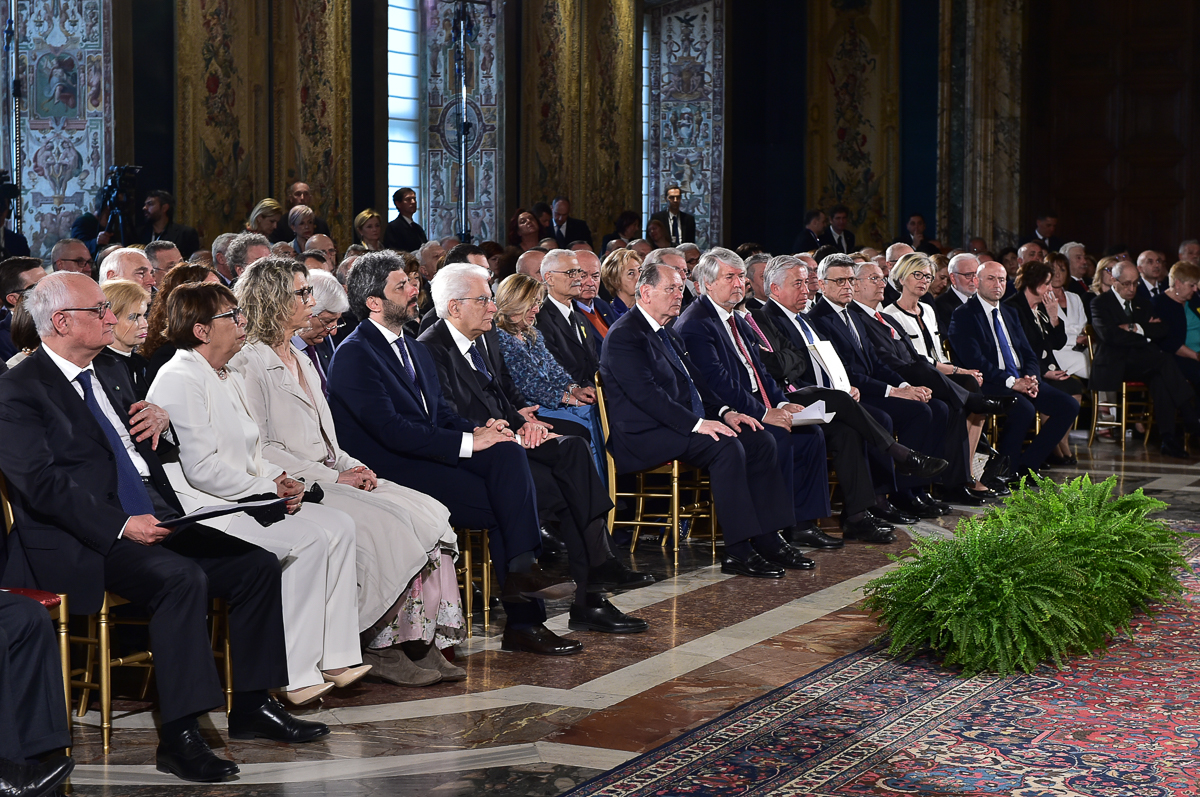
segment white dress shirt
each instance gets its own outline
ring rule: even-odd
[[[863,347],[870,345],[869,341],[862,341],[849,315],[849,304],[845,307],[840,307],[826,296],[822,297],[838,314],[840,322],[850,328],[851,334],[855,339],[859,341],[859,345]],[[885,385],[885,397],[890,397],[897,390],[902,388],[909,387],[909,383],[905,381],[896,386],[890,385]],[[865,308],[873,315],[874,311],[864,305],[860,305]]]
[[[582,343],[582,339],[578,328],[573,317],[574,309],[571,305],[564,304],[548,294],[547,297],[553,306],[557,308],[560,313],[564,318],[569,328],[573,331],[578,342]]]
[[[403,365],[399,352],[395,350],[395,341],[400,340],[408,355],[410,364],[412,362],[415,371],[415,364],[411,347],[408,346],[402,335],[398,335],[372,318],[370,320],[383,335],[398,361]],[[459,458],[471,458],[473,451],[473,434],[464,432],[459,451]],[[418,389],[418,394],[421,399],[423,407],[428,415],[427,401],[422,390]]]
[[[994,310],[998,309],[999,305],[990,303],[979,296],[979,300],[984,309],[987,320],[987,327],[993,338],[998,365],[1000,371],[1005,371],[1007,367],[1005,361],[995,329],[995,325],[992,319],[998,316],[1014,362],[1019,370],[1022,364],[1021,360],[1012,344],[1012,332],[1005,323],[1002,311],[997,315],[992,314]],[[1017,378],[1010,376],[1005,379],[1005,386],[1011,389]]]
[[[960,300],[964,304],[971,298],[970,295],[965,294],[959,290],[952,283],[950,288]]]
[[[758,385],[755,378],[755,371],[752,363],[747,360],[737,342],[733,336],[733,332],[729,325],[729,319],[733,314],[725,310],[712,300],[709,295],[704,298],[710,302],[719,317],[726,336],[729,340],[739,360],[747,372],[754,395],[758,393]],[[752,344],[746,341],[743,336],[742,344],[747,347]],[[781,402],[776,406],[781,407],[789,402]],[[769,400],[769,398],[760,397],[760,400]]]
[[[640,304],[635,304],[635,308],[641,312],[650,325],[653,331],[656,335],[664,326],[659,324],[654,318],[650,316]],[[702,424],[706,420],[702,415],[691,430],[693,433],[697,432]],[[727,406],[723,406],[718,413],[722,417],[733,408]],[[687,378],[692,379],[689,373]]]

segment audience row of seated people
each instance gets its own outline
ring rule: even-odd
[[[768,579],[816,566],[802,550],[895,541],[894,526],[947,513],[950,504],[979,506],[1055,454],[1078,413],[1079,378],[1057,359],[1080,344],[1079,308],[1062,288],[1067,265],[1050,259],[1023,264],[1012,287],[1001,263],[950,259],[948,273],[960,304],[944,325],[928,295],[938,269],[927,255],[907,251],[886,264],[847,254],[742,257],[726,248],[616,248],[602,260],[587,248],[531,248],[502,281],[484,248],[459,244],[447,252],[366,251],[334,274],[273,253],[261,226],[223,241],[223,269],[182,261],[164,270],[138,249],[120,250],[101,285],[69,269],[47,275],[38,260],[13,258],[0,264],[0,288],[17,324],[27,318],[36,339],[23,341],[25,361],[0,378],[0,461],[17,517],[2,583],[68,593],[77,612],[94,612],[107,589],[149,610],[162,713],[158,768],[198,782],[226,779],[238,766],[213,754],[198,732],[197,716],[223,702],[204,623],[208,597],[228,600],[235,663],[230,735],[300,742],[326,735],[329,728],[286,712],[368,674],[413,687],[466,676],[439,652],[464,638],[464,623],[454,571],[456,527],[486,529],[506,616],[502,648],[545,655],[578,654],[582,644],[547,630],[544,600],[569,598],[572,630],[635,634],[648,624],[617,609],[604,594],[654,583],[612,553],[604,448],[622,475],[677,459],[708,470],[725,547],[722,572]],[[1200,329],[1187,305],[1200,273],[1179,267],[1155,304],[1137,297],[1138,273],[1118,261],[1110,290],[1090,302],[1099,345],[1090,378],[1098,385],[1133,377],[1149,379],[1166,440],[1177,409],[1187,428],[1197,427],[1193,391],[1176,360],[1197,363]],[[168,528],[158,524],[211,504],[267,500],[276,503]],[[844,493],[839,538],[818,526],[830,513],[828,455]],[[570,579],[553,578],[537,564],[545,546],[557,539],[564,543]],[[792,415],[818,399],[836,416],[826,425],[793,426]],[[611,438],[604,440],[595,403],[598,374],[607,393]],[[1005,415],[997,450],[981,435],[983,417]],[[301,248],[311,220],[301,211],[289,226]],[[971,474],[975,451],[990,455],[982,477]],[[1036,412],[1042,429],[1024,446]]]

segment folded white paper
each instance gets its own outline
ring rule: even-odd
[[[827,423],[836,416],[836,412],[825,412],[825,402],[821,399],[807,406],[800,412],[792,414],[792,427]]]

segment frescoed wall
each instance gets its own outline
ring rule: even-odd
[[[677,183],[683,192],[682,210],[695,215],[697,243],[703,248],[721,242],[723,218],[724,124],[724,0],[709,0],[700,3],[680,0],[652,10],[650,62],[650,169],[649,190],[653,210],[666,206],[661,198],[667,186]]]

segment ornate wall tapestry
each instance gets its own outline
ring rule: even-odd
[[[945,238],[961,244],[969,236],[984,236],[994,252],[1016,244],[1021,230],[1020,207],[1021,177],[1021,80],[1025,0],[1006,0],[996,3],[985,0],[942,0],[939,117],[938,229],[946,231]]]
[[[448,0],[423,5],[422,74],[426,91],[422,107],[422,191],[420,199],[426,232],[431,239],[457,234],[459,225],[460,175],[458,128],[459,105],[457,94],[458,80],[455,69],[453,34],[454,3]],[[471,12],[475,36],[468,40],[466,63],[468,94],[467,119],[473,126],[468,142],[468,215],[473,241],[504,240],[506,233],[500,198],[504,185],[504,101],[503,16],[490,17],[482,7],[472,7]]]
[[[850,208],[850,228],[857,230],[859,243],[876,246],[890,242],[900,230],[899,210],[898,4],[870,0],[829,0],[809,5],[809,125],[807,149],[807,206],[826,208],[839,202]]]
[[[178,116],[176,152],[177,185],[188,190],[178,190],[178,216],[197,228],[204,243],[223,232],[240,230],[257,200],[271,195],[283,202],[282,187],[271,184],[268,151],[267,39],[270,34],[267,0],[203,0],[177,4]]]
[[[352,206],[351,119],[350,108],[353,92],[350,76],[350,3],[325,0],[274,0],[274,102],[274,158],[271,183],[274,191],[282,192],[289,183],[302,180],[312,187],[318,214],[326,219],[336,241],[350,241],[354,211]]]
[[[650,145],[649,192],[654,212],[666,206],[662,198],[666,186],[677,183],[683,192],[682,209],[696,217],[697,244],[703,248],[719,243],[723,238],[722,220],[724,148],[724,0],[696,2],[681,0],[653,9],[651,25],[650,70]]]
[[[525,6],[522,128],[523,146],[520,202],[525,206],[563,193],[572,199],[572,215],[586,220],[597,238],[612,228],[613,220],[620,210],[638,208],[639,159],[637,134],[639,118],[638,75],[639,33],[633,0],[533,0]]]
[[[56,240],[69,236],[71,224],[84,210],[91,208],[112,159],[113,136],[106,121],[112,117],[111,0],[59,0],[55,2],[20,0],[15,4],[0,1],[6,19],[11,14],[15,22],[15,40],[19,55],[17,74],[25,89],[17,131],[21,140],[19,164],[23,192],[17,214],[34,256],[46,257]],[[11,140],[12,119],[4,119],[5,140]],[[12,169],[12,153],[4,152],[4,168]]]

